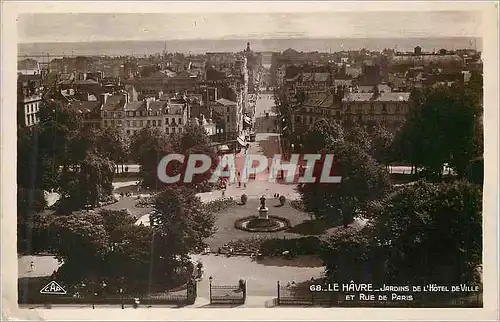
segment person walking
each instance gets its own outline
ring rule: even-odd
[[[34,272],[35,268],[35,266],[34,261],[31,261],[30,264],[30,272]]]

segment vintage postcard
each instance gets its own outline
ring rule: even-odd
[[[2,303],[5,319],[223,319],[380,319],[405,318],[461,320],[498,318],[498,36],[497,3],[399,2],[245,2],[113,2],[13,2],[2,3],[2,266],[3,272]]]

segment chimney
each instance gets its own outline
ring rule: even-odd
[[[108,95],[108,93],[104,93],[100,94],[99,100],[101,104],[102,105],[106,104]]]

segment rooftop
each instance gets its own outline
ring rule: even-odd
[[[96,101],[74,101],[69,104],[71,110],[76,111],[82,113],[86,113],[95,112],[95,108],[96,109],[100,107],[100,103]]]
[[[106,102],[103,106],[103,110],[108,111],[117,111],[122,110],[125,106],[125,96],[122,94],[114,94],[116,95],[109,96],[106,101]]]
[[[227,99],[223,98],[222,98],[218,100],[217,99],[217,103],[218,103],[225,106],[233,106],[237,104],[237,103]]]
[[[325,82],[327,81],[329,77],[329,73],[304,73],[302,76],[302,81],[307,82]]]
[[[410,93],[398,92],[392,92],[390,93],[381,93],[376,96],[371,93],[350,93],[345,96],[342,100],[342,102],[373,102],[377,101],[386,102],[409,101]]]

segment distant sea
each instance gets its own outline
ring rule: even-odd
[[[126,55],[143,56],[162,52],[165,48],[167,52],[191,53],[196,54],[211,52],[237,52],[245,49],[248,40],[254,52],[264,52],[269,51],[280,52],[290,48],[298,51],[309,52],[336,52],[344,50],[358,50],[364,48],[368,50],[375,50],[379,51],[385,48],[392,48],[402,52],[411,51],[418,45],[425,51],[434,51],[442,48],[450,50],[471,48],[482,49],[482,38],[450,37],[452,38],[327,38],[323,39],[315,38],[261,39],[221,39],[209,40],[205,39],[195,40],[142,41],[112,41],[60,43],[19,43],[18,48],[18,56],[49,55],[53,57],[76,55],[86,56],[95,55],[107,55],[111,56]]]

